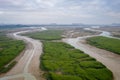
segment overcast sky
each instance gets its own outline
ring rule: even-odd
[[[13,24],[38,24],[55,23],[79,23],[96,24],[107,24],[116,23],[120,23],[120,0],[0,0],[0,23]]]

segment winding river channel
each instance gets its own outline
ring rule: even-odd
[[[19,34],[29,32],[31,32],[31,30],[26,30],[28,31],[23,31],[12,33],[12,37],[16,38],[14,39],[23,40],[27,45],[27,46],[24,52],[24,54],[15,66],[15,67],[12,68],[9,72],[4,75],[4,77],[1,77],[0,80],[39,80],[40,78],[40,72],[39,68],[40,60],[39,58],[42,53],[42,44],[39,40],[35,40],[31,38],[24,36],[19,35]],[[41,31],[46,30],[45,28],[41,28]]]
[[[15,39],[23,40],[28,44],[28,48],[25,51],[23,56],[19,61],[15,67],[11,70],[3,77],[0,78],[0,80],[40,80],[39,77],[40,77],[39,68],[40,59],[39,58],[42,53],[42,43],[40,41],[36,40],[33,39],[25,36],[17,35],[19,34],[29,32],[29,29],[28,31],[24,31],[18,32],[13,33],[13,37],[17,38]],[[98,36],[104,36],[113,38],[115,37],[112,37],[110,33],[106,31],[96,30],[89,28],[85,28],[85,30],[87,30],[101,32],[101,34],[99,35],[86,36],[74,38],[69,38],[63,39],[63,41],[73,46],[78,49],[82,50],[83,51],[87,54],[88,54],[92,57],[93,57],[104,64],[106,67],[112,71],[114,76],[114,80],[120,80],[120,55],[115,54],[111,52],[101,49],[91,46],[85,43],[85,39],[89,37]],[[44,27],[43,30],[46,30]]]
[[[98,60],[98,61],[102,63],[109,69],[113,72],[114,80],[120,80],[120,55],[118,55],[114,53],[101,49],[97,48],[93,46],[91,46],[88,44],[86,44],[85,39],[89,37],[98,36],[103,36],[112,38],[116,38],[114,37],[112,37],[110,33],[106,31],[96,30],[89,28],[83,28],[86,30],[95,31],[100,32],[102,33],[98,35],[86,36],[74,38],[71,38],[63,39],[63,41],[73,46],[78,49],[82,50],[83,51],[87,54],[88,54],[92,57],[93,57]],[[118,37],[117,39],[119,39]]]

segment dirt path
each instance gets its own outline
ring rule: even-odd
[[[42,53],[42,45],[40,41],[32,39],[33,38],[29,38],[25,36],[21,36],[17,34],[28,32],[30,31],[28,30],[29,31],[24,31],[13,33],[13,35],[16,39],[23,40],[28,44],[28,46],[24,54],[20,60],[18,62],[14,68],[12,68],[7,74],[6,73],[4,77],[0,78],[0,80],[39,80],[40,78],[39,66],[40,62],[39,58]]]
[[[85,39],[89,37],[93,37],[91,36],[83,36],[85,37],[71,38],[67,39],[63,39],[63,41],[73,46],[78,49],[82,50],[83,51],[87,54],[88,54],[92,57],[93,57],[104,64],[105,66],[113,72],[114,80],[120,80],[120,55],[118,55],[114,53],[101,49],[91,46],[88,44],[86,44]],[[103,32],[102,35],[103,36],[109,37],[110,34],[105,32]],[[94,36],[98,36],[100,35],[96,35]]]

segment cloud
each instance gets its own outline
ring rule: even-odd
[[[65,22],[67,23],[76,22],[76,21],[81,23],[82,22],[88,23],[89,22],[94,23],[94,22],[98,23],[100,22],[99,20],[104,23],[105,22],[101,19],[106,17],[105,21],[106,20],[111,22],[110,19],[111,18],[117,19],[115,20],[120,20],[118,16],[120,16],[119,14],[120,12],[119,5],[120,7],[120,1],[118,0],[0,0],[0,21],[9,22],[7,21],[11,20],[10,18],[12,18],[12,24],[13,22],[18,23],[38,23],[39,21],[42,22],[53,22],[55,21],[61,23]]]
[[[0,11],[0,15],[4,13],[3,11]]]
[[[59,2],[61,1],[53,0],[1,0],[0,3],[0,9],[3,10],[39,10],[45,8],[43,9],[48,8],[54,7],[58,2]]]
[[[120,20],[120,11],[119,13],[117,12],[109,12],[105,15],[107,15],[111,17],[119,18]]]

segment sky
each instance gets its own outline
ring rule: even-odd
[[[0,23],[9,24],[47,24],[51,23],[66,24],[76,23],[93,24],[105,24],[120,23],[120,0],[0,0]]]

